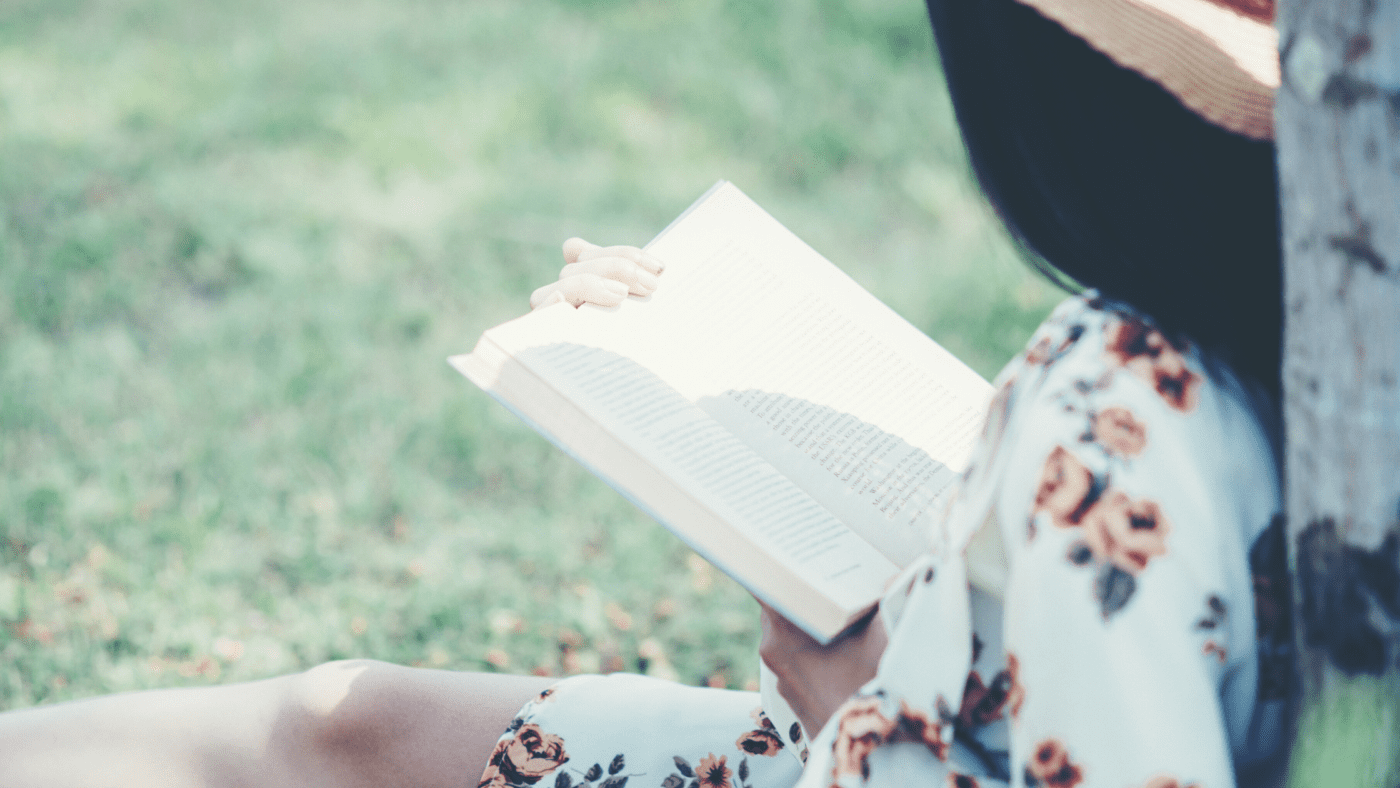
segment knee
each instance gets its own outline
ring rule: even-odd
[[[353,691],[362,690],[368,675],[386,664],[370,660],[359,659],[335,661],[321,664],[293,677],[293,686],[291,690],[291,701],[298,710],[312,716],[330,717],[342,710]]]
[[[384,742],[385,737],[394,727],[401,705],[396,699],[403,694],[399,689],[401,668],[388,663],[359,659],[324,663],[294,676],[287,704],[296,722],[312,745],[324,750],[347,748],[360,752],[372,751]]]

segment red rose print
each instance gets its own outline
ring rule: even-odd
[[[1067,450],[1057,446],[1048,457],[1043,467],[1034,502],[1034,510],[1047,512],[1055,524],[1061,527],[1070,527],[1077,525],[1085,503],[1093,489],[1093,477],[1089,470]]]
[[[507,785],[532,785],[570,759],[564,751],[563,739],[557,735],[545,734],[536,724],[525,724],[518,730],[513,738],[498,742],[491,756],[478,788],[496,788]]]
[[[979,788],[979,784],[976,779],[970,776],[957,773],[949,773],[946,783],[946,788]]]
[[[506,779],[501,775],[499,764],[501,756],[512,740],[500,740],[494,747],[486,768],[478,784],[478,788],[499,788],[505,785]]]
[[[1044,740],[1035,747],[1025,772],[1025,781],[1028,786],[1044,785],[1053,788],[1071,788],[1083,781],[1082,769],[1070,761],[1068,751],[1062,742],[1054,738]]]
[[[1143,788],[1199,788],[1199,784],[1195,783],[1184,785],[1177,778],[1166,775],[1158,775],[1148,780],[1143,786]]]
[[[884,716],[880,711],[880,699],[875,697],[849,699],[836,713],[839,722],[833,749],[834,761],[832,779],[833,783],[838,782],[841,775],[858,774],[864,779],[869,777],[868,755],[886,741],[896,728],[896,722]]]
[[[1139,319],[1130,317],[1120,317],[1106,329],[1106,347],[1109,361],[1123,367],[1153,387],[1173,408],[1185,412],[1194,409],[1202,381],[1200,376],[1188,369],[1184,354],[1170,344],[1160,332]]]
[[[1183,356],[1179,353],[1164,354],[1153,367],[1151,381],[1160,395],[1174,408],[1183,412],[1188,412],[1195,408],[1202,382],[1201,377],[1188,369]]]
[[[1113,406],[1091,415],[1091,431],[1094,441],[1104,448],[1108,453],[1124,457],[1137,456],[1146,445],[1146,426],[1135,418],[1129,410],[1123,407]]]
[[[1120,491],[1110,489],[1081,519],[1085,541],[1096,559],[1109,561],[1127,573],[1135,576],[1145,568],[1151,558],[1167,553],[1165,540],[1172,527],[1155,502],[1144,499],[1134,501]]]
[[[1119,315],[1105,328],[1105,347],[1114,362],[1120,366],[1126,365],[1132,359],[1144,356],[1156,356],[1165,340],[1155,329],[1139,318],[1129,315]],[[1156,335],[1149,343],[1149,335]]]

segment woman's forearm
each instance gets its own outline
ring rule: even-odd
[[[835,711],[860,687],[874,676],[888,640],[881,617],[876,612],[828,645],[822,646],[789,621],[760,601],[762,607],[760,656],[778,678],[778,690],[810,734],[815,736]]]

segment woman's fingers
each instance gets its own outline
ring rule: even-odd
[[[643,250],[636,247],[623,245],[603,247],[598,246],[578,237],[572,237],[563,243],[563,255],[566,263],[573,263],[608,257],[619,257],[631,261],[653,275],[660,275],[664,270],[664,263],[654,256]]]
[[[644,250],[631,246],[621,246],[595,247],[582,250],[578,257],[579,262],[606,257],[620,257],[632,261],[654,275],[659,275],[663,272],[665,267],[663,262]]]
[[[567,302],[577,307],[585,302],[607,307],[616,306],[626,299],[630,291],[628,284],[591,273],[582,273],[578,275],[566,277],[535,290],[530,297],[531,308],[536,309],[563,301]]]
[[[576,306],[587,302],[609,307],[618,305],[629,295],[646,296],[655,291],[664,265],[655,257],[636,247],[626,246],[601,247],[574,236],[563,243],[563,254],[566,264],[561,271],[559,280],[535,290],[530,299],[531,308],[536,309],[564,301]]]
[[[614,256],[606,257],[594,257],[565,265],[560,273],[560,279],[592,274],[626,284],[631,294],[644,297],[655,291],[658,283],[657,276],[630,259]]]
[[[567,301],[564,295],[560,290],[557,282],[539,288],[534,291],[530,297],[530,306],[532,310],[538,309]]]

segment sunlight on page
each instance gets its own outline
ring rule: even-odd
[[[687,487],[702,492],[702,501],[728,521],[738,524],[759,548],[785,558],[788,565],[843,606],[855,608],[877,594],[895,567],[791,481],[702,410],[650,372],[629,359],[605,350],[574,343],[553,343],[519,352],[516,357],[572,400],[581,404],[603,427],[632,445],[646,445],[653,463],[668,476],[688,481]]]

